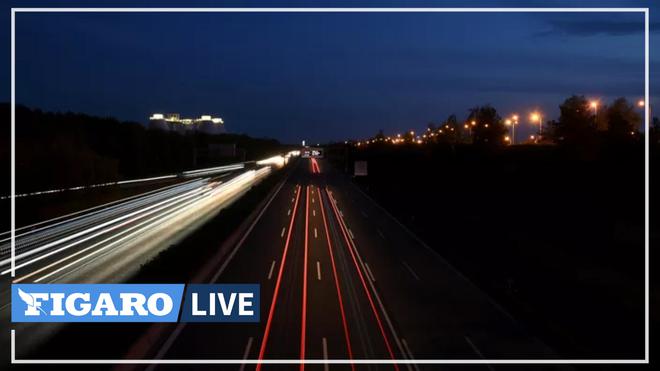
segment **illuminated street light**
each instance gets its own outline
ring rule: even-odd
[[[514,114],[511,119],[506,119],[505,122],[506,125],[511,127],[511,144],[515,144],[515,138],[516,140],[515,132],[515,128],[517,124],[518,126],[518,115]]]
[[[534,122],[538,122],[539,128],[539,135],[543,134],[542,133],[542,115],[538,112],[534,112],[530,115],[530,119],[534,124]]]
[[[643,100],[639,100],[637,103],[638,107],[644,107],[645,105],[645,101]]]
[[[468,138],[471,138],[472,136],[472,129],[471,131],[472,126],[471,126],[466,123],[465,122],[464,127],[467,130],[468,134]],[[475,123],[473,120],[472,123]]]
[[[594,120],[597,121],[598,113],[599,102],[595,100],[591,100],[593,101],[590,101],[590,107],[593,108],[594,112]],[[596,124],[597,126],[597,123]]]
[[[472,120],[471,123],[472,126],[476,126],[476,121],[474,120]]]

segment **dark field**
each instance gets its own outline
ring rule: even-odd
[[[355,182],[457,268],[504,306],[534,334],[567,357],[601,358],[643,358],[644,328],[644,153],[642,144],[599,148],[590,152],[566,150],[555,146],[521,146],[487,149],[470,146],[399,146],[377,145],[360,149],[338,146],[329,152],[337,165],[351,172],[354,160],[367,160],[369,176],[354,178]]]

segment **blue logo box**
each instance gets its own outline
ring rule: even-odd
[[[260,286],[257,284],[189,284],[186,290],[183,313],[181,318],[181,322],[259,322],[260,318]]]
[[[184,284],[12,284],[12,322],[177,322]]]
[[[185,284],[12,284],[11,290],[12,300],[12,322],[177,322],[181,317],[181,322],[260,322],[260,286],[256,284],[188,284],[182,306]]]

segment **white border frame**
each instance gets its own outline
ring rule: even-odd
[[[71,359],[16,359],[15,350],[15,330],[11,329],[11,364],[258,364],[402,364],[581,364],[649,364],[649,182],[650,114],[649,85],[649,8],[575,8],[562,8],[11,8],[11,276],[15,278],[15,117],[15,18],[17,13],[83,13],[102,12],[125,13],[198,13],[205,12],[250,13],[262,12],[273,13],[417,13],[429,12],[436,13],[446,12],[487,13],[492,12],[535,13],[580,12],[599,13],[608,12],[644,13],[645,72],[644,105],[645,139],[645,296],[645,359],[418,359],[412,360],[404,359],[398,360],[382,359],[364,360],[336,359],[332,360],[316,359],[249,360],[237,359],[152,359],[148,360],[128,359],[101,359],[97,360]]]

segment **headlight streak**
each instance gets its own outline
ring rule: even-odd
[[[102,224],[57,241],[45,245],[16,256],[16,260],[30,256],[78,236],[91,232],[100,228],[128,218],[132,216],[138,215],[137,217],[103,230],[90,236],[84,238],[50,252],[42,255],[28,262],[17,265],[15,269],[21,268],[31,264],[44,258],[78,245],[91,239],[95,238],[134,221],[162,210],[173,205],[180,199],[188,199],[206,191],[203,186],[199,189],[190,191],[183,195],[178,196],[172,199],[164,201],[150,207],[132,213]],[[2,275],[9,273],[12,269],[8,269],[0,273]],[[152,211],[145,213],[143,212],[148,210]],[[5,260],[0,265],[5,264]],[[155,208],[157,206],[161,207]]]
[[[153,225],[149,223],[157,219],[160,221],[172,215],[157,215],[141,222],[136,225],[111,236],[88,247],[82,250],[78,251],[59,260],[30,273],[15,280],[14,284],[25,280],[30,277],[65,261],[103,244],[134,230],[137,229],[146,224]],[[188,201],[173,210],[173,212],[180,210],[197,201],[196,198],[192,200]],[[128,237],[136,235],[134,232]],[[111,245],[119,241],[119,240],[111,243]],[[58,251],[50,253],[51,255]]]
[[[257,181],[271,172],[270,166],[257,170],[246,171],[225,183],[195,183],[197,187],[173,198],[163,201],[151,206],[102,224],[102,226],[123,221],[123,222],[77,241],[49,252],[16,266],[16,269],[23,268],[81,243],[100,236],[125,225],[141,220],[137,224],[84,248],[18,279],[14,282],[19,282],[55,266],[63,263],[92,249],[97,249],[84,256],[40,278],[36,282],[41,281],[90,257],[94,257],[100,253],[120,244],[130,238],[145,238],[163,230],[165,225],[170,225],[175,222],[177,226],[193,223],[198,215],[203,215],[221,203],[231,199],[240,192],[248,189]],[[18,258],[24,258],[53,246],[55,243],[49,243],[18,256]],[[86,234],[103,227],[97,226],[74,235]],[[182,220],[173,220],[184,213],[191,215]],[[12,270],[4,270],[1,274],[6,274]],[[67,241],[60,240],[54,242],[58,244]],[[135,216],[129,220],[124,220],[132,216]]]
[[[183,177],[203,176],[221,173],[224,172],[243,169],[246,165],[242,164],[236,164],[216,167],[210,168],[200,169],[182,172],[181,175]]]
[[[201,195],[198,199],[194,199],[185,204],[180,206],[169,212],[167,212],[163,215],[158,215],[153,218],[156,220],[130,234],[110,243],[110,244],[93,251],[88,254],[53,271],[35,280],[36,283],[40,282],[54,275],[87,259],[114,246],[120,246],[122,242],[131,239],[144,233],[151,232],[152,235],[158,231],[165,230],[167,226],[177,223],[185,222],[185,220],[176,219],[177,216],[181,216],[184,212],[194,212],[190,206],[200,201],[200,199],[206,198],[207,195]],[[61,260],[57,263],[62,263],[66,258]]]
[[[200,195],[198,199],[193,200],[184,205],[178,207],[173,211],[169,211],[164,215],[154,217],[158,219],[128,236],[124,237],[90,253],[66,265],[35,280],[35,282],[40,282],[65,269],[77,264],[90,257],[108,249],[128,239],[146,232],[152,235],[161,230],[167,230],[167,226],[174,224],[181,225],[181,223],[192,222],[192,218],[183,218],[184,215],[190,214],[199,215],[203,209],[212,206],[218,202],[222,202],[227,200],[244,188],[238,188],[238,183],[251,185],[255,181],[268,174],[271,170],[268,168],[258,171],[251,170],[231,180],[236,180],[235,184],[225,183],[217,187],[223,189],[223,192],[208,192]],[[71,271],[59,277],[59,279],[81,268],[82,267],[78,266]],[[181,218],[176,219],[177,216]]]
[[[172,195],[177,194],[200,187],[205,183],[207,179],[194,181],[182,187],[160,193],[136,200],[126,204],[115,205],[108,209],[96,211],[86,216],[77,217],[69,221],[64,221],[55,224],[53,230],[48,227],[43,227],[33,233],[24,233],[28,236],[22,238],[16,242],[16,250],[18,251],[33,244],[55,236],[59,233],[64,232],[71,232],[73,229],[95,224],[99,220],[110,218],[116,215],[120,215],[126,211],[138,209],[144,205],[163,199],[164,200]],[[0,248],[0,255],[8,254],[11,245],[7,243]]]
[[[14,195],[14,198],[18,198],[32,196],[50,194],[63,192],[97,188],[116,185],[120,185],[147,182],[157,180],[173,179],[180,177],[186,178],[186,177],[210,175],[235,170],[239,170],[244,168],[244,163],[240,163],[217,167],[187,171],[177,174],[172,174],[147,178],[133,179],[86,185],[40,191],[31,192]],[[11,195],[6,195],[4,196],[0,196],[0,200],[11,199]]]
[[[279,167],[283,167],[285,164],[287,160],[283,156],[279,155],[260,160],[255,163],[258,165],[275,165]]]
[[[15,232],[26,231],[15,235],[17,238],[38,232],[42,230],[47,229],[66,223],[83,218],[121,206],[131,200],[135,202],[140,199],[157,195],[175,188],[183,186],[200,180],[192,179],[184,182],[156,189],[143,193],[134,195],[110,202],[60,216],[15,229]],[[0,232],[0,236],[11,234],[11,231]],[[0,244],[10,240],[10,238],[0,239]],[[34,227],[41,226],[37,228]]]

